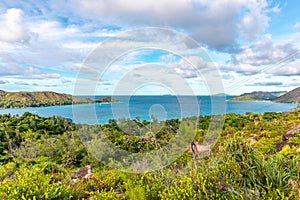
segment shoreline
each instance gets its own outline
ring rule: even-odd
[[[296,107],[285,111],[272,111],[258,112],[252,111],[254,112],[237,113],[233,112],[229,112],[221,114],[203,114],[196,116],[196,115],[178,118],[175,118],[177,117],[160,120],[155,121],[160,123],[165,122],[171,120],[178,120],[180,121],[184,119],[204,117],[213,117],[224,116],[232,114],[239,115],[239,116],[253,114],[260,114],[262,115],[266,113],[282,113],[299,112],[300,108]],[[59,118],[71,120],[75,125],[89,125],[93,126],[98,124],[103,125],[109,124],[109,121],[114,120],[118,123],[126,121],[137,121],[135,120],[141,116],[137,116],[130,118],[122,118],[116,119],[112,118],[108,119],[106,123],[97,123],[93,124],[76,122],[75,123],[74,119],[58,115],[48,116],[42,116],[35,110],[31,112],[27,111],[21,114],[4,113],[0,113],[0,117],[2,115],[11,115],[12,117],[21,116],[25,114],[25,113],[29,113],[33,115],[37,115],[37,116],[46,118],[53,117],[59,117]],[[144,121],[149,122],[153,121],[152,120],[146,119],[141,119],[140,122]],[[95,103],[95,105],[98,104],[112,104],[110,103]],[[51,106],[54,107],[62,107],[60,106]],[[25,108],[16,108],[19,109],[27,109]],[[83,105],[81,104],[75,104],[78,105]],[[89,105],[91,104],[87,104],[85,105]]]

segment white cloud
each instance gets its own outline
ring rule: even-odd
[[[222,77],[229,82],[240,76],[257,74],[264,66],[274,64],[295,50],[296,42],[299,42],[299,33],[295,33],[293,37],[295,41],[289,36],[274,42],[271,35],[264,35],[269,25],[271,13],[280,13],[280,7],[273,4],[266,0],[220,0],[216,1],[202,0],[161,0],[157,1],[149,0],[138,1],[134,0],[116,0],[112,1],[100,0],[68,0],[64,1],[56,0],[34,2],[30,0],[28,2],[3,0],[0,5],[3,12],[0,16],[0,74],[1,78],[14,77],[18,80],[23,79],[27,81],[38,81],[41,86],[43,78],[51,82],[43,85],[51,86],[54,80],[62,84],[75,81],[74,72],[78,72],[91,51],[103,40],[115,36],[122,30],[152,26],[171,28],[193,37],[198,42],[213,49],[236,54],[225,58],[217,58],[221,70],[226,73]],[[174,41],[169,41],[166,35],[154,35],[150,33],[147,40],[126,40],[125,33],[107,48],[104,55],[97,55],[97,62],[117,49],[120,53],[129,46],[137,48],[147,46],[159,47],[164,46],[166,50],[173,45]],[[164,57],[163,62],[170,64],[178,75],[193,80],[198,76],[193,68],[182,61],[175,63],[172,57]],[[186,57],[202,71],[202,67],[208,69],[210,64],[194,56],[195,50],[186,43],[175,52],[179,54],[183,52]],[[299,66],[296,62],[292,61],[272,71],[272,75],[280,76],[299,75]],[[73,73],[74,78],[69,79],[53,72],[67,72]],[[98,73],[92,67],[83,66],[82,71],[94,74]],[[120,73],[119,67],[111,68],[112,79]],[[134,63],[131,59],[123,61],[120,65],[131,62],[138,65],[146,60]],[[294,25],[296,29],[300,28],[300,21]],[[11,83],[18,82],[8,79]],[[248,45],[242,46],[240,42]],[[27,66],[40,66],[38,68]]]
[[[41,77],[48,79],[57,79],[61,78],[61,75],[56,73],[52,73],[54,74],[42,74]]]
[[[0,76],[18,75],[19,74],[22,72],[22,69],[18,66],[14,64],[1,64],[0,62]]]
[[[261,38],[254,43],[253,45],[242,48],[242,51],[238,54],[233,56],[233,59],[234,63],[238,64],[240,63],[254,65],[258,66],[259,65],[265,65],[274,64],[284,58],[296,51],[296,50],[292,45],[288,44],[275,44],[272,40],[272,35],[268,34],[266,34]]]
[[[38,74],[42,73],[40,69],[32,67],[32,66],[27,67],[29,68],[24,68],[24,69],[23,73],[26,74]]]
[[[228,73],[225,73],[222,75],[222,79],[229,80],[234,80],[234,76]]]
[[[267,9],[268,5],[266,1],[249,0],[248,3],[246,7],[248,11],[243,17],[241,21],[238,25],[241,31],[241,33],[250,39],[255,39],[257,35],[258,34],[263,33],[268,26],[270,20],[267,14],[268,14],[269,10]],[[277,9],[273,11],[278,12],[278,7],[275,7],[277,8]]]
[[[284,84],[281,82],[254,82],[256,83],[246,84],[248,86],[281,86]]]
[[[219,64],[218,68],[224,72],[234,72],[246,75],[252,75],[257,73],[257,67],[249,64],[244,64],[242,63],[238,64],[234,64],[230,63],[228,64],[222,63],[224,64]]]
[[[0,85],[5,84],[9,83],[8,82],[4,80],[0,80]]]
[[[0,34],[0,41],[9,42],[18,42],[27,39],[28,36],[22,20],[23,12],[22,10],[14,8],[6,9],[6,13],[0,14],[0,25],[1,29]]]
[[[20,85],[26,86],[31,85],[30,83],[22,81],[17,81],[19,82],[15,82],[15,84]]]
[[[38,17],[26,18],[26,25],[29,32],[30,30],[30,37],[26,43],[15,43],[1,42],[0,38],[0,60],[4,63],[11,65],[16,63],[19,64],[25,64],[37,66],[41,66],[47,69],[57,69],[65,71],[74,71],[72,67],[76,63],[82,63],[93,49],[99,45],[100,39],[96,38],[107,37],[114,35],[116,31],[110,31],[106,29],[97,29],[96,25],[91,29],[92,23],[89,23],[81,25],[76,25],[72,24],[64,25],[59,21],[52,19],[46,19]],[[3,33],[1,29],[0,34]]]
[[[61,81],[63,83],[73,83],[71,82],[75,81],[70,78],[62,78]]]
[[[296,29],[300,29],[300,22],[298,22],[294,24],[294,28]]]
[[[235,45],[237,37],[244,35],[248,38],[254,38],[257,34],[261,34],[268,27],[269,19],[268,14],[271,12],[278,12],[279,8],[269,8],[268,3],[264,0],[240,0],[236,1],[226,0],[211,1],[205,0],[162,0],[158,1],[146,0],[141,1],[131,0],[117,0],[113,1],[95,0],[72,0],[72,6],[76,12],[87,18],[94,19],[104,19],[109,22],[116,24],[123,24],[135,27],[140,25],[152,26],[169,27],[183,30],[192,36],[198,41],[208,45],[213,48],[222,49]]]
[[[290,59],[289,62],[285,63],[285,64],[278,67],[274,69],[273,74],[278,75],[287,76],[298,75],[299,77],[300,73],[300,53],[298,53],[298,57],[293,58],[295,59]]]
[[[283,86],[288,87],[299,87],[300,85],[300,78],[296,79],[292,79],[291,82],[288,82]]]
[[[204,59],[198,56],[190,56],[186,58],[188,60],[182,59],[180,59],[179,62],[175,62],[167,64],[168,67],[172,69],[183,78],[196,78],[200,76],[200,72],[199,70],[204,68],[208,66],[208,63],[204,61]]]

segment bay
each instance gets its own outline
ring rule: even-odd
[[[234,97],[229,95],[225,99],[221,97],[201,96],[176,96],[166,95],[164,96],[115,96],[111,97],[120,100],[120,103],[89,104],[71,105],[29,108],[7,109],[0,109],[0,114],[22,115],[23,113],[28,112],[45,117],[58,116],[72,119],[75,123],[90,124],[103,124],[108,123],[109,119],[120,119],[124,118],[128,119],[136,119],[137,117],[141,120],[152,120],[157,119],[158,121],[169,119],[203,115],[212,115],[228,113],[244,114],[248,112],[262,113],[267,112],[283,112],[297,107],[297,104],[290,104],[270,102],[234,102],[226,101],[226,99]],[[105,96],[88,96],[89,98],[96,99],[104,97]]]

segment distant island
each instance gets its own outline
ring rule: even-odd
[[[97,100],[95,100],[95,103],[108,103],[121,102],[119,100],[111,98],[112,97],[104,97],[106,98],[101,98]]]
[[[27,92],[23,91],[17,92],[8,92],[1,90],[0,91],[0,108],[15,108],[38,107],[42,107],[51,106],[64,105],[79,104],[100,103],[115,102],[119,102],[119,101],[110,97],[102,98],[97,100],[93,100],[88,98],[83,98],[75,97],[69,94],[65,94],[48,91],[38,92]]]
[[[297,88],[289,92],[267,92],[257,91],[249,93],[245,93],[237,97],[229,99],[229,101],[270,101],[284,103],[299,103],[300,101],[300,87]]]

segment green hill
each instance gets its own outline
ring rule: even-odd
[[[46,91],[42,92],[23,92],[25,91],[17,92],[7,92],[0,90],[0,108],[14,108],[35,107],[47,106],[64,105],[68,105],[73,103],[77,104],[86,103],[93,103],[92,99],[73,97],[72,95]]]
[[[265,100],[258,97],[251,95],[246,95],[244,96],[240,96],[233,98],[229,99],[229,101],[261,101]]]
[[[254,91],[256,92],[246,93],[245,93],[237,97],[231,99],[228,101],[256,101],[271,100],[277,98],[277,96],[270,92]]]
[[[300,87],[297,88],[289,92],[260,92],[262,91],[257,92],[245,93],[237,97],[229,99],[229,101],[263,101],[268,100],[276,102],[285,103],[299,103],[300,101]],[[277,96],[280,95],[282,96]]]
[[[285,94],[274,100],[274,101],[284,103],[299,103],[300,101],[300,87],[297,88]]]

